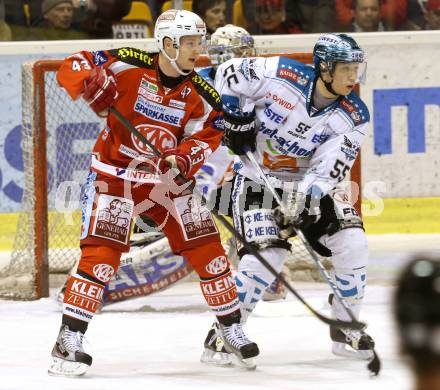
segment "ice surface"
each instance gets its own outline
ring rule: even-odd
[[[261,302],[246,328],[251,339],[258,342],[261,351],[256,372],[235,368],[221,368],[203,365],[199,362],[203,341],[214,317],[206,310],[197,283],[183,283],[158,294],[108,306],[92,321],[87,334],[94,363],[85,377],[78,379],[51,377],[47,374],[49,356],[59,328],[61,317],[60,309],[51,298],[30,302],[0,301],[0,389],[32,390],[36,389],[59,390],[128,390],[145,389],[164,390],[168,389],[239,390],[281,389],[298,390],[353,390],[388,389],[409,390],[413,386],[410,373],[398,355],[390,310],[391,286],[369,285],[362,316],[369,324],[368,330],[376,340],[378,352],[382,358],[383,370],[378,378],[370,379],[365,362],[336,357],[331,354],[327,327],[311,315],[291,295],[283,302]],[[326,301],[328,288],[325,284],[307,283],[294,284],[314,307],[329,315]]]

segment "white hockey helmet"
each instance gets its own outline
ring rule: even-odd
[[[247,30],[241,27],[230,24],[224,26],[219,28],[212,34],[207,46],[209,55],[212,65],[218,65],[232,58],[238,58],[246,56],[255,56],[255,45],[254,40]]]
[[[179,53],[180,43],[180,39],[184,36],[201,36],[202,38],[206,36],[206,26],[203,20],[195,13],[185,10],[170,9],[162,13],[158,18],[155,25],[154,33],[154,37],[157,41],[159,49],[171,62],[173,66],[180,74],[185,75],[189,74],[189,72],[186,73],[177,66],[176,61]],[[169,38],[172,40],[173,46],[177,51],[176,58],[171,59],[164,49],[164,38]]]

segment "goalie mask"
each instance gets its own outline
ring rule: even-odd
[[[212,65],[217,66],[226,61],[233,58],[238,58],[256,55],[254,40],[250,34],[243,28],[230,24],[229,24],[217,29],[212,35],[207,45],[208,54]]]
[[[336,63],[357,63],[357,76],[356,83],[364,83],[366,78],[366,64],[364,52],[354,39],[345,34],[322,34],[319,38],[313,49],[313,59],[314,65],[320,75],[324,72],[328,72],[332,77]],[[328,90],[333,93],[331,83],[324,82]]]
[[[186,72],[177,65],[177,60],[179,55],[180,41],[183,36],[201,36],[203,39],[206,35],[206,26],[202,19],[196,14],[192,12],[184,10],[178,10],[173,9],[166,11],[159,16],[155,25],[154,36],[158,44],[159,49],[171,63],[171,64],[178,73],[185,76],[191,72]],[[173,46],[176,50],[176,55],[174,59],[167,54],[164,47],[164,38],[171,38]]]

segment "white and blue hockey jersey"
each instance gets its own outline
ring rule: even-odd
[[[209,197],[211,191],[216,190],[220,184],[221,185],[234,158],[234,155],[229,151],[227,147],[221,144],[209,157],[205,163],[196,174],[197,183],[203,193]],[[205,67],[196,69],[197,73],[212,85],[214,85],[214,78],[216,73],[214,67]]]
[[[359,97],[353,92],[346,96],[342,96],[329,106],[319,111],[313,108],[311,103],[317,76],[314,68],[287,57],[233,59],[221,64],[217,71],[215,87],[221,96],[224,108],[238,115],[255,110],[258,131],[255,157],[275,187],[282,188],[288,183],[297,183],[299,191],[306,192],[313,186],[318,186],[323,195],[327,193],[343,180],[353,165],[365,136],[369,119],[368,109]],[[235,165],[237,172],[259,183],[263,184],[255,169],[245,156],[240,156],[240,163]]]

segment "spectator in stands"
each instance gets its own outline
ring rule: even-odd
[[[256,0],[255,4],[256,8],[255,21],[250,23],[249,32],[252,34],[263,34],[267,35],[274,34],[286,34],[301,33],[303,32],[298,24],[290,23],[286,21],[286,9],[284,0]]]
[[[208,34],[212,34],[220,27],[224,26],[226,23],[226,11],[227,5],[226,0],[193,0],[192,7],[192,11],[201,17],[204,21],[206,25]]]
[[[346,31],[355,32],[365,32],[384,31],[385,29],[383,24],[381,20],[380,0],[355,0],[354,5],[354,13],[352,22]]]
[[[11,30],[9,26],[5,21],[5,8],[4,1],[0,0],[0,41],[7,41],[11,40],[12,34],[11,35]]]
[[[86,0],[88,3],[88,7],[87,16],[82,24],[82,29],[89,34],[92,38],[105,39],[109,39],[113,38],[113,31],[112,27],[113,23],[119,21],[130,12],[132,0]]]
[[[286,3],[287,21],[292,25],[298,26],[300,30],[306,33],[321,33],[330,32],[335,30],[335,0],[298,0],[294,1],[287,1]]]
[[[46,24],[42,10],[42,6],[43,0],[22,1],[12,0],[4,0],[6,11],[6,21],[11,25],[34,27],[40,27]],[[74,13],[72,22],[72,26],[77,27],[78,21],[83,19],[89,3],[93,0],[72,0],[72,4],[74,8]]]
[[[88,34],[72,29],[73,13],[74,9],[72,0],[43,0],[41,7],[41,11],[42,17],[40,22],[37,27],[29,27],[13,26],[12,31],[14,40],[62,40],[85,39],[89,38]]]
[[[327,32],[335,30],[335,0],[297,0],[293,1],[284,1],[285,17],[285,24],[287,27],[287,33],[300,33]],[[256,25],[250,21],[256,21],[257,0],[241,0],[242,4],[243,15],[248,22],[247,26],[242,26],[252,30],[253,34],[261,33]]]
[[[408,30],[440,30],[440,0],[408,0],[408,20],[403,29]]]
[[[381,20],[383,23],[386,30],[396,30],[404,27],[407,17],[407,0],[380,0]],[[343,31],[350,31],[350,25],[353,21],[354,11],[356,0],[335,0],[336,14],[337,22],[339,27],[338,30]]]
[[[424,14],[426,22],[425,27],[426,30],[440,30],[440,0],[428,0],[426,7],[425,14]]]
[[[418,257],[408,264],[403,271],[398,281],[394,304],[394,312],[399,334],[401,351],[409,358],[416,380],[416,390],[440,390],[440,258],[426,257]]]
[[[147,2],[141,1],[133,1],[129,14],[119,21],[113,22],[113,38],[118,39],[143,39],[152,37],[154,28],[153,17],[153,11]]]
[[[407,0],[407,20],[405,24],[402,29],[405,30],[423,30],[425,25],[425,10],[426,0],[418,1],[420,0]]]
[[[73,5],[71,0],[44,0],[42,4],[42,13],[49,27],[56,30],[69,30],[71,27],[73,16]]]

